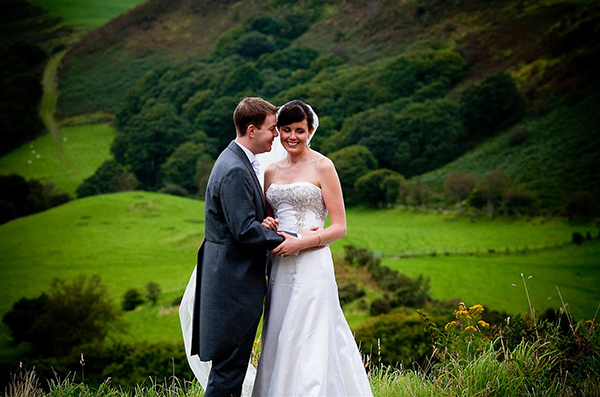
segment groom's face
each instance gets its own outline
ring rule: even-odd
[[[255,133],[254,146],[256,150],[255,154],[267,152],[271,150],[273,141],[278,135],[277,129],[276,118],[275,114],[269,114],[265,119],[264,123],[260,129],[256,128]]]

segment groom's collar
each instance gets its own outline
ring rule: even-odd
[[[243,150],[251,164],[256,160],[256,156],[247,148],[235,140],[232,142],[234,142]]]

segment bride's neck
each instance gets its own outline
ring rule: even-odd
[[[293,166],[293,165],[300,164],[305,162],[309,160],[310,154],[310,148],[306,146],[306,149],[299,153],[293,153],[288,152],[288,156],[287,157],[289,164]]]

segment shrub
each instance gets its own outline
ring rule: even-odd
[[[350,283],[338,288],[339,299],[341,305],[345,305],[345,304],[360,298],[365,295],[364,289],[358,287],[357,283]]]
[[[512,132],[508,138],[508,142],[510,146],[517,146],[522,144],[529,139],[529,131],[527,128],[523,127],[516,127]]]
[[[582,234],[577,232],[574,232],[572,235],[572,242],[578,245],[581,245],[584,241],[585,240]]]
[[[383,365],[395,365],[400,364],[406,367],[412,366],[418,363],[422,364],[431,353],[430,343],[423,330],[423,324],[417,315],[397,312],[373,317],[363,323],[358,327],[354,329],[356,342],[361,345],[364,353],[371,352],[375,355],[379,353],[379,347],[381,353],[379,357],[373,357],[372,361],[380,359]]]
[[[70,283],[63,279],[53,279],[49,292],[33,299],[24,298],[14,304],[11,310],[4,316],[3,321],[9,328],[14,341],[18,342],[23,341],[30,342],[37,353],[44,356],[59,356],[71,353],[84,343],[97,342],[102,342],[110,330],[117,325],[119,316],[102,283],[99,276],[93,276],[89,278],[81,274]]]
[[[129,288],[123,296],[122,301],[122,309],[125,311],[131,311],[144,302],[143,296],[139,289],[135,288]]]
[[[165,186],[158,190],[158,193],[161,193],[168,194],[181,197],[186,197],[190,196],[188,190],[176,184],[171,183],[167,183]]]
[[[387,294],[382,297],[375,300],[371,303],[370,310],[370,316],[378,316],[382,314],[386,314],[391,312],[394,306],[394,301],[392,297],[388,294]]]
[[[157,302],[162,292],[159,286],[156,282],[150,282],[145,285],[146,294],[145,292],[145,298],[152,303],[153,307]]]
[[[78,197],[80,198],[89,196],[123,191],[134,190],[139,184],[134,175],[127,173],[123,167],[119,163],[114,160],[107,160],[99,167],[93,175],[85,179],[76,191]]]
[[[506,73],[502,72],[484,78],[479,84],[468,87],[462,94],[460,98],[460,112],[464,125],[472,137],[479,139],[483,137],[492,136],[496,133],[512,125],[521,119],[525,114],[526,104],[524,98],[517,88],[512,78]]]

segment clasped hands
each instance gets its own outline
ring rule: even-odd
[[[306,246],[309,240],[306,238],[315,233],[320,228],[316,227],[309,227],[301,232],[302,239],[295,237],[283,231],[279,231],[278,234],[284,237],[285,240],[271,251],[271,253],[284,257],[295,255],[301,251],[310,251],[323,248],[323,246]],[[266,217],[261,224],[261,225],[266,228],[273,230],[277,230],[279,225],[279,220],[271,217]]]

